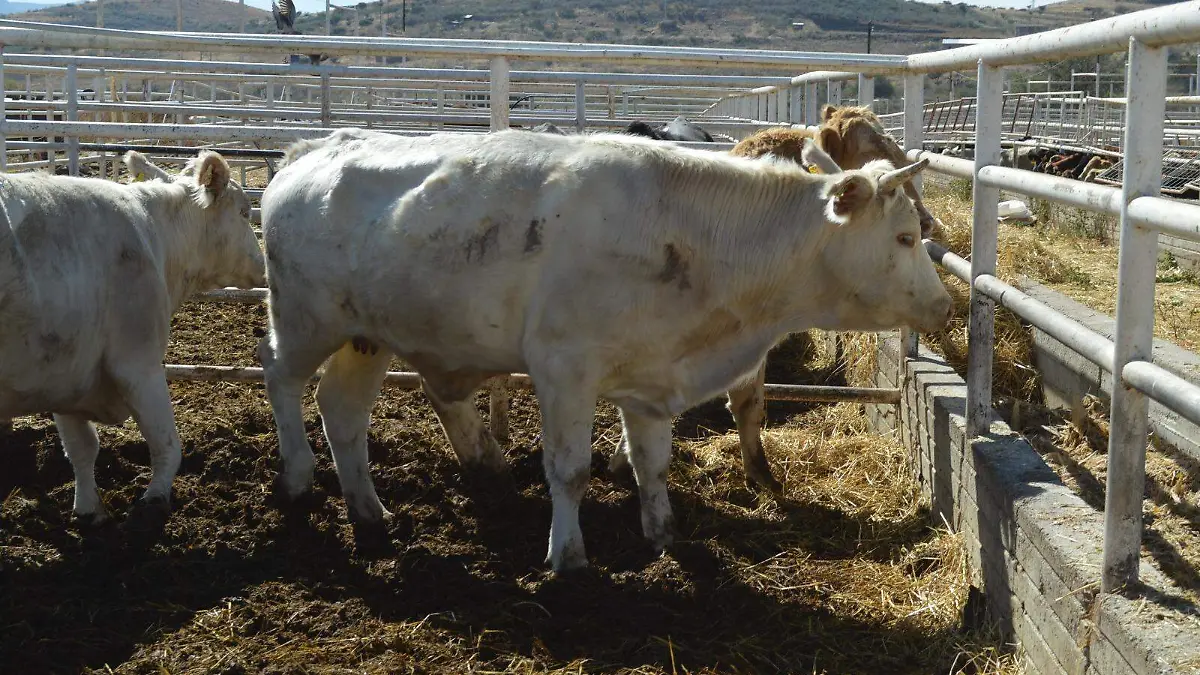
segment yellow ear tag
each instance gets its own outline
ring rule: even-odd
[[[135,176],[134,178],[135,182],[145,180],[145,176],[143,172],[138,172]]]
[[[807,167],[807,171],[812,174],[816,174],[820,173],[818,169],[815,165],[811,165]]]

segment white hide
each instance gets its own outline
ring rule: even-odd
[[[92,473],[98,446],[93,420],[113,425],[133,416],[150,448],[153,474],[145,499],[169,502],[171,484],[180,461],[180,444],[162,365],[172,314],[191,293],[228,285],[249,288],[263,284],[263,256],[248,222],[249,202],[239,185],[229,179],[229,165],[216,153],[202,152],[177,179],[124,185],[99,179],[52,176],[40,173],[0,175],[0,419],[52,412],[76,477],[75,514],[101,521],[105,516]],[[133,152],[126,164],[153,167]]]
[[[281,487],[293,498],[311,489],[313,461],[301,418],[301,396],[307,379],[330,356],[317,398],[351,517],[367,524],[387,515],[370,482],[365,444],[369,413],[392,352],[416,367],[451,443],[464,465],[502,468],[505,459],[474,409],[472,393],[489,375],[527,371],[534,382],[543,418],[544,465],[554,505],[548,559],[555,571],[587,564],[577,510],[587,485],[594,407],[601,397],[620,406],[632,468],[641,491],[643,532],[660,548],[671,541],[672,518],[665,485],[673,415],[715,396],[754,371],[769,349],[788,333],[817,328],[837,330],[938,329],[947,322],[951,302],[921,244],[918,214],[892,175],[877,189],[891,165],[881,161],[838,175],[811,175],[792,162],[738,158],[621,135],[550,135],[522,131],[406,138],[349,130],[303,146],[267,189],[261,202],[270,294],[270,334],[259,348],[282,447]],[[358,336],[384,347],[379,354],[358,354],[346,344]]]

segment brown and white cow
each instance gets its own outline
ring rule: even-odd
[[[602,397],[619,406],[641,500],[643,532],[660,551],[673,540],[673,519],[664,482],[670,454],[672,416],[719,394],[754,371],[771,347],[788,333],[813,328],[875,331],[908,325],[920,330],[939,330],[949,318],[952,303],[920,241],[920,218],[901,188],[924,164],[895,169],[885,161],[834,175],[812,175],[792,162],[741,158],[614,134],[562,136],[507,130],[488,134],[385,139],[342,130],[295,153],[262,195],[263,232],[267,251],[270,332],[259,348],[280,442],[282,497],[298,498],[311,490],[315,462],[302,419],[302,394],[310,376],[325,363],[316,398],[350,515],[358,524],[377,525],[388,515],[370,481],[366,442],[370,411],[393,353],[415,366],[452,447],[464,465],[505,470],[504,455],[474,408],[472,395],[485,380],[500,373],[527,372],[534,383],[543,419],[544,469],[554,505],[547,559],[555,571],[587,565],[577,514],[588,480],[595,403]],[[358,335],[383,348],[362,355],[347,343]]]
[[[195,292],[224,286],[257,287],[264,281],[264,258],[249,224],[250,203],[239,185],[230,179],[229,165],[217,152],[201,151],[174,180],[135,152],[124,157],[131,171],[149,172],[156,180],[125,185],[98,179],[59,177],[36,173],[0,175],[0,419],[51,412],[75,475],[74,513],[80,518],[98,522],[108,517],[96,488],[93,470],[100,443],[93,422],[117,424],[133,416],[149,447],[153,475],[141,503],[159,517],[168,511],[172,484],[182,456],[163,364],[171,318],[182,302]]]

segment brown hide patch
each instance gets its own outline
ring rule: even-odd
[[[532,253],[540,250],[542,238],[542,226],[544,222],[535,219],[530,221],[529,225],[526,231],[525,243],[523,251],[526,253]]]
[[[730,151],[730,155],[752,158],[757,158],[769,154],[802,164],[802,154],[806,140],[812,138],[812,134],[803,129],[781,128],[765,129],[742,140]]]
[[[677,282],[680,290],[687,290],[691,288],[689,277],[689,269],[690,263],[683,256],[674,244],[665,244],[664,249],[664,255],[665,259],[663,268],[658,277],[659,281],[664,284]]]
[[[688,332],[682,339],[680,345],[683,355],[693,354],[709,348],[723,339],[740,331],[743,325],[741,320],[732,313],[724,309],[717,309],[712,312],[702,321],[700,325]]]

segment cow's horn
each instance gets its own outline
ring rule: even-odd
[[[929,161],[927,157],[913,164],[894,170],[883,175],[879,181],[879,189],[882,191],[891,191],[909,181],[928,165]]]

